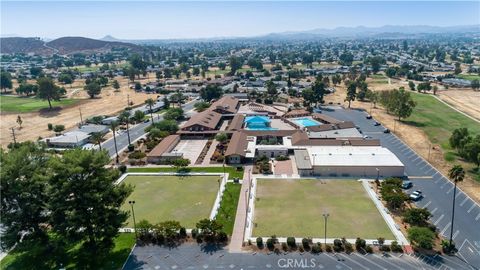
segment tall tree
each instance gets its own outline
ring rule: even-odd
[[[37,96],[42,99],[47,100],[49,104],[49,108],[52,109],[51,100],[59,101],[62,96],[66,93],[65,89],[57,86],[53,81],[51,78],[43,77],[37,80],[38,89],[37,92]]]
[[[154,124],[153,111],[152,107],[155,103],[155,102],[152,98],[148,98],[150,99],[145,100],[145,104],[149,107],[149,111],[151,116],[152,125]]]
[[[130,135],[129,130],[129,125],[131,114],[132,113],[128,110],[124,110],[119,116],[119,120],[123,123],[126,124],[127,132],[128,144],[131,145]]]
[[[112,131],[114,140],[114,144],[116,155],[116,162],[118,165],[119,161],[119,157],[117,145],[116,138],[116,130],[119,125],[117,121],[113,121],[110,123],[110,127]]]
[[[116,92],[117,91],[120,89],[120,85],[118,81],[116,80],[114,80],[112,84],[112,85]]]
[[[12,89],[12,78],[10,73],[5,71],[0,71],[0,88],[6,92],[6,89]]]
[[[44,244],[48,241],[47,230],[46,225],[49,217],[45,213],[47,210],[47,180],[45,170],[48,158],[45,154],[44,146],[30,142],[18,143],[7,152],[0,148],[0,160],[2,169],[0,171],[0,178],[2,225],[3,228],[1,246],[5,249],[11,248],[22,239],[23,242],[32,241],[37,243]]]
[[[453,242],[453,233],[454,225],[455,207],[456,193],[457,187],[457,183],[463,181],[465,176],[465,172],[462,166],[460,165],[456,165],[450,169],[449,172],[449,176],[451,180],[453,180],[454,184],[454,188],[452,206],[452,214],[450,238],[449,242],[451,250],[454,247]]]
[[[92,82],[88,84],[83,88],[87,91],[87,92],[90,97],[90,98],[94,98],[96,94],[97,95],[100,94],[101,90],[101,85],[96,82]]]
[[[91,140],[99,146],[99,150],[102,150],[101,143],[104,137],[104,134],[100,132],[95,132],[91,134]]]
[[[49,162],[51,173],[49,180],[50,185],[49,200],[52,229],[68,242],[76,243],[81,240],[80,250],[84,260],[88,261],[90,266],[101,260],[114,245],[113,239],[119,234],[119,229],[128,217],[128,212],[119,209],[132,191],[131,187],[124,184],[115,184],[119,174],[116,169],[107,168],[110,158],[106,152],[86,151],[79,149],[64,152],[61,157],[55,156]]]
[[[395,97],[397,105],[393,110],[396,116],[398,116],[398,120],[409,117],[413,111],[416,105],[409,92],[405,92],[407,91],[403,90],[393,90],[394,93],[396,93]]]
[[[357,87],[355,82],[350,82],[347,87],[347,92],[345,101],[348,101],[348,108],[350,108],[351,104],[351,102],[355,100],[357,93],[356,94],[356,89]]]

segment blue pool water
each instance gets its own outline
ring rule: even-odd
[[[269,117],[265,116],[247,116],[244,121],[245,125],[245,128],[249,130],[275,130],[278,128],[273,128],[269,126],[271,121]]]
[[[293,122],[300,126],[305,127],[321,125],[321,123],[310,118],[295,118],[297,119],[292,119]]]

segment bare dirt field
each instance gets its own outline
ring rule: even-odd
[[[438,96],[444,101],[450,105],[467,114],[475,118],[476,119],[480,120],[480,91],[474,91],[471,89],[451,88],[447,90],[442,90],[438,92]]]
[[[119,82],[121,87],[119,92],[115,92],[111,85],[104,88],[99,96],[93,99],[89,99],[87,94],[83,89],[83,80],[76,81],[72,86],[66,84],[67,97],[81,100],[81,102],[69,107],[57,109],[51,111],[45,110],[38,112],[15,114],[1,114],[0,117],[0,144],[3,148],[12,141],[11,128],[16,127],[16,135],[17,141],[35,140],[41,137],[53,136],[53,132],[47,129],[47,124],[51,123],[55,125],[65,125],[65,129],[68,130],[76,126],[80,121],[80,109],[84,120],[96,115],[112,115],[124,109],[127,105],[127,94],[130,100],[135,105],[143,104],[146,99],[150,98],[156,98],[158,94],[153,94],[137,93],[129,88],[127,78],[116,78]],[[141,78],[137,81],[144,83],[155,80],[155,76],[151,73],[148,78]],[[23,122],[22,129],[18,129],[18,125],[16,121],[18,115],[21,115]]]
[[[428,159],[429,153],[429,149],[431,146],[429,162],[445,175],[448,175],[448,170],[451,168],[452,164],[445,161],[444,154],[445,154],[440,145],[430,144],[430,141],[427,135],[419,128],[409,125],[407,125],[397,121],[395,128],[395,134],[426,160]],[[371,112],[372,116],[393,132],[394,128],[395,117],[386,113],[386,111],[377,104],[377,108],[373,108]],[[467,175],[465,180],[458,185],[471,197],[478,202],[480,202],[480,185],[468,175]],[[326,103],[331,102],[335,104],[339,103],[345,107],[348,107],[348,103],[344,101],[346,94],[346,89],[343,84],[336,87],[336,92],[330,95],[327,95],[325,99]],[[354,101],[351,105],[352,108],[361,108],[370,111],[371,105],[369,102],[364,102]],[[402,81],[392,80],[392,85],[396,85],[395,89],[404,84]],[[376,91],[387,90],[390,88],[372,87],[369,84],[369,88]]]

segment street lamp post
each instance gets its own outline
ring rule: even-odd
[[[132,214],[134,225],[135,237],[137,241],[138,239],[138,237],[136,227],[136,222],[135,217],[133,204],[134,206],[135,202],[135,201],[134,202],[133,200],[128,202],[131,206]]]
[[[376,180],[379,181],[380,171],[377,167],[376,169],[377,173],[377,177]]]
[[[329,213],[324,213],[323,215],[325,223],[324,232],[324,242],[326,248],[327,241],[326,243],[327,235],[327,222],[329,215]]]

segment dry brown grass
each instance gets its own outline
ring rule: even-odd
[[[115,92],[111,85],[104,88],[99,96],[94,99],[89,99],[85,91],[83,90],[84,80],[77,80],[74,84],[65,86],[67,91],[67,97],[82,100],[75,105],[68,107],[50,111],[47,110],[39,112],[16,114],[1,114],[0,141],[0,145],[4,147],[13,140],[10,133],[10,127],[18,127],[16,121],[17,115],[21,115],[23,120],[22,129],[17,129],[16,132],[17,141],[35,140],[41,137],[53,136],[53,132],[47,129],[48,123],[65,125],[66,130],[73,128],[80,122],[80,108],[84,120],[93,116],[100,115],[112,115],[124,109],[127,105],[127,94],[130,100],[135,105],[143,104],[146,99],[150,98],[156,98],[158,94],[153,94],[137,93],[133,90],[129,89],[128,79],[123,78],[116,78],[119,82],[121,87],[119,92]],[[151,81],[155,81],[155,74],[149,74],[148,78],[141,78],[138,82],[145,83]]]
[[[438,92],[438,96],[444,101],[463,112],[475,118],[476,119],[480,120],[480,91],[474,91],[471,89],[454,88],[450,88],[447,90],[442,90]]]

